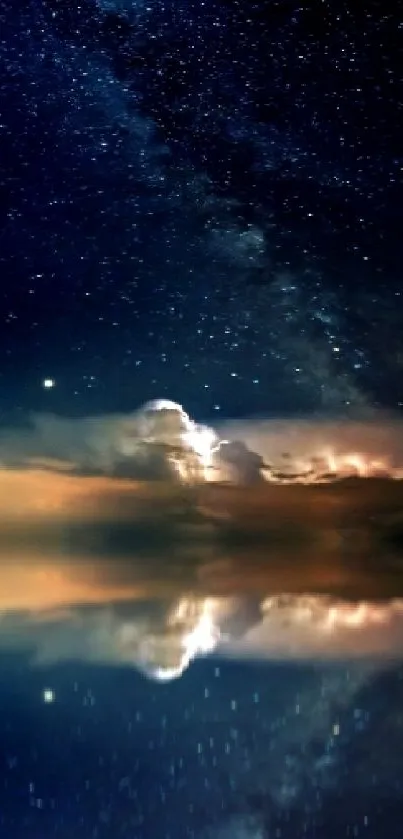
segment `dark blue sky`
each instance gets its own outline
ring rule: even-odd
[[[257,413],[279,414],[315,410],[338,411],[368,404],[399,408],[402,355],[399,209],[401,202],[399,23],[394,7],[370,1],[354,11],[349,4],[239,3],[140,3],[84,2],[77,6],[56,0],[2,6],[0,56],[4,69],[0,98],[1,336],[1,409],[4,416],[23,417],[29,409],[79,414],[131,409],[151,397],[170,396],[200,418]],[[44,393],[43,378],[54,378],[56,386]]]

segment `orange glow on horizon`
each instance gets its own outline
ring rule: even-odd
[[[72,604],[101,603],[178,593],[181,584],[201,595],[230,595],[308,590],[338,594],[352,591],[357,598],[403,594],[403,576],[398,563],[380,548],[378,564],[368,523],[375,517],[403,520],[403,483],[379,479],[321,485],[275,485],[266,483],[253,487],[230,487],[218,484],[206,484],[191,497],[179,486],[125,480],[106,476],[88,477],[36,468],[0,471],[0,609],[50,609]],[[170,513],[185,510],[169,537],[173,542],[161,544],[151,562],[147,533],[155,535],[161,522],[171,522]],[[123,523],[127,541],[120,550],[114,538]],[[102,523],[117,525],[105,547]],[[141,540],[136,539],[136,522],[149,519]],[[199,513],[194,522],[186,517],[192,497],[192,509]],[[70,534],[78,523],[73,550],[70,546]],[[295,541],[281,541],[284,534],[291,536]],[[235,538],[239,530],[243,539],[239,545]],[[254,542],[252,537],[262,535],[263,542]],[[225,541],[227,527],[231,541]]]
[[[37,611],[84,605],[99,605],[116,601],[137,600],[147,595],[147,589],[136,584],[116,583],[103,579],[100,567],[79,561],[68,565],[58,564],[54,561],[45,562],[40,555],[31,554],[28,561],[8,562],[0,561],[0,612],[24,610]]]

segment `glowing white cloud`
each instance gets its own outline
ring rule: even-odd
[[[274,450],[267,458],[267,451],[278,433],[278,423],[267,422],[258,439],[253,439],[253,430],[256,424],[249,422],[233,424],[233,431],[221,438],[210,426],[200,425],[193,421],[180,404],[167,400],[156,400],[147,404],[137,413],[138,431],[143,442],[171,447],[173,452],[166,454],[180,480],[187,483],[199,480],[207,481],[230,480],[241,483],[259,478],[274,482],[321,482],[354,475],[361,477],[388,476],[397,479],[403,477],[403,470],[391,462],[387,452],[366,450],[371,425],[342,423],[333,427],[327,423],[311,422],[316,439],[312,439],[312,432],[306,436],[306,450],[302,453],[300,441],[294,452],[295,431],[301,432],[300,423],[285,423],[282,438],[290,450],[286,460],[281,452]],[[345,447],[352,442],[357,446],[360,440],[360,430],[363,447],[351,449]],[[225,457],[227,450],[231,450],[232,462]],[[284,439],[289,427],[289,439]]]
[[[329,429],[324,423],[319,426],[322,438],[333,437],[333,443],[322,443],[320,437],[312,444],[312,439],[308,437],[306,452],[300,453],[300,444],[294,453],[295,429],[301,429],[298,423],[284,425],[290,428],[290,440],[284,440],[291,450],[286,460],[280,451],[270,451],[270,458],[265,457],[268,449],[276,436],[278,424],[267,422],[263,433],[249,444],[249,439],[255,426],[253,422],[233,424],[234,435],[229,425],[229,434],[223,439],[210,426],[200,425],[193,421],[180,404],[167,400],[154,400],[143,407],[132,420],[128,433],[133,438],[137,434],[142,442],[151,445],[163,445],[167,447],[167,457],[182,482],[229,480],[240,482],[261,478],[271,482],[298,482],[307,483],[329,481],[337,478],[350,476],[368,477],[382,475],[401,479],[403,472],[400,468],[393,465],[385,452],[374,454],[365,450],[365,439],[362,451],[343,449],[343,426]],[[356,433],[354,442],[358,442],[360,436]],[[231,453],[231,460],[228,459],[227,451]]]
[[[374,667],[383,666],[389,661],[403,661],[403,599],[374,603],[365,601],[354,603],[318,595],[284,595],[266,598],[262,601],[259,614],[254,614],[246,625],[242,599],[190,596],[182,596],[168,611],[150,606],[149,611],[137,603],[124,614],[110,607],[101,606],[91,610],[72,609],[61,612],[21,613],[4,613],[0,622],[0,648],[24,649],[31,651],[33,663],[40,665],[63,661],[82,661],[133,666],[155,681],[166,682],[180,677],[195,659],[214,654],[222,657],[298,661],[363,661]]]
[[[351,476],[363,477],[387,477],[395,479],[403,479],[403,427],[400,417],[375,412],[363,418],[348,418],[332,419],[328,417],[307,417],[303,419],[287,419],[230,421],[221,425],[219,432],[225,439],[242,441],[249,451],[258,453],[267,467],[262,470],[264,478],[272,482],[299,483],[327,482]]]
[[[194,659],[213,653],[217,649],[221,636],[220,626],[230,608],[230,600],[223,598],[202,598],[190,595],[181,597],[166,613],[163,604],[151,603],[149,611],[135,601],[123,614],[109,606],[100,606],[89,611],[84,608],[72,608],[64,610],[43,610],[39,612],[4,612],[0,617],[0,649],[24,649],[31,653],[33,663],[39,666],[61,661],[82,661],[135,666],[148,677],[157,681],[169,681],[180,677]]]
[[[177,629],[182,627],[180,642],[180,661],[175,667],[157,667],[152,674],[158,681],[166,681],[180,676],[195,658],[213,652],[220,641],[220,630],[217,622],[220,610],[219,602],[211,598],[206,599],[199,602],[193,599],[183,598],[177,605],[168,620],[168,629]]]
[[[330,659],[379,658],[403,658],[403,599],[396,599],[375,603],[367,601],[351,602],[320,595],[290,595],[275,595],[266,599],[261,604],[262,620],[249,629],[238,642],[229,644],[238,656],[243,654],[266,658],[311,659],[325,660]]]
[[[189,482],[196,479],[209,480],[209,471],[213,466],[214,453],[218,443],[218,436],[211,428],[196,423],[191,419],[182,406],[169,400],[156,400],[146,404],[142,410],[142,417],[140,424],[143,440],[151,444],[161,444],[168,447],[167,456],[177,472],[179,478],[185,482]]]
[[[402,424],[399,420],[381,415],[359,422],[347,420],[337,422],[315,418],[302,420],[249,420],[226,423],[217,429],[195,422],[179,403],[163,399],[150,402],[130,414],[94,417],[72,420],[49,415],[34,416],[31,426],[19,431],[3,429],[0,435],[0,460],[5,467],[27,465],[37,462],[64,461],[81,472],[120,474],[140,480],[172,479],[187,483],[222,481],[245,484],[264,479],[274,483],[303,483],[324,482],[354,475],[362,477],[383,476],[398,479],[403,477]]]

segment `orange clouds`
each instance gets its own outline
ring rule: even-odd
[[[181,588],[220,594],[307,590],[367,596],[403,594],[403,559],[399,560],[399,548],[382,538],[402,529],[403,515],[403,482],[377,479],[353,479],[328,485],[262,485],[248,488],[208,485],[190,490],[164,483],[138,482],[104,476],[90,477],[38,469],[0,470],[0,608],[43,608],[67,604],[105,602],[146,595],[177,592]]]
[[[136,484],[132,481],[119,480],[101,476],[94,477],[77,475],[34,468],[21,470],[1,470],[0,475],[0,522],[3,520],[33,518],[50,520],[54,519],[98,517],[107,514],[112,509],[114,515],[126,512],[135,507],[136,497]]]
[[[0,559],[0,612],[25,610],[41,611],[113,602],[135,600],[148,595],[147,590],[137,584],[124,582],[119,584],[109,580],[103,576],[101,568],[84,561],[64,564],[57,555],[45,562],[42,556],[33,551],[26,555],[20,555],[10,560]]]

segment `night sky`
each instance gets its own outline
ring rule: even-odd
[[[363,4],[314,2],[303,5],[290,2],[146,2],[126,0],[84,0],[79,4],[55,0],[19,3],[3,0],[0,12],[2,82],[0,91],[1,345],[1,408],[3,419],[20,420],[31,410],[74,415],[130,410],[150,398],[167,397],[181,402],[192,415],[205,419],[255,414],[286,415],[323,410],[330,413],[376,405],[396,410],[402,405],[401,374],[403,356],[400,211],[401,203],[401,25],[396,4],[369,1]]]
[[[403,352],[402,207],[403,42],[401,1],[313,0],[309,3],[268,0],[0,0],[0,839],[380,839],[401,839],[403,756],[403,601],[400,597],[403,535],[400,494],[401,434]],[[194,419],[225,429],[243,429],[252,456],[263,462],[245,431],[266,437],[271,421],[279,456],[293,467],[288,444],[314,447],[351,438],[371,455],[392,457],[378,482],[357,477],[333,487],[286,487],[273,503],[278,487],[227,487],[200,498],[180,485],[133,482],[140,474],[116,468],[143,456],[145,413],[132,413],[146,401],[160,398],[178,401]],[[219,592],[235,609],[215,625],[211,599]],[[347,417],[345,439],[337,423]]]

